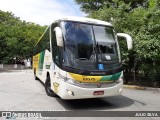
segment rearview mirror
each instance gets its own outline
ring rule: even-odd
[[[54,30],[56,35],[57,46],[63,47],[63,37],[61,28],[57,27],[56,26]]]
[[[130,35],[123,33],[117,33],[117,37],[122,37],[126,39],[127,43],[128,50],[132,49],[132,39]]]

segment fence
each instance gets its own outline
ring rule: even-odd
[[[160,71],[159,71],[154,75],[150,75],[152,74],[146,75],[145,75],[141,73],[136,74],[136,75],[133,73],[129,75],[129,77],[123,77],[125,78],[124,81],[125,84],[127,80],[127,84],[131,84],[143,86],[154,87],[159,87],[160,89]],[[125,76],[125,74],[123,75]]]

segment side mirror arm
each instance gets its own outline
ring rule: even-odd
[[[117,37],[122,37],[126,39],[127,43],[128,50],[132,49],[133,45],[132,44],[132,37],[130,35],[123,33],[117,33]]]
[[[56,36],[57,46],[63,47],[63,38],[62,31],[60,27],[55,27],[54,32],[55,30]]]

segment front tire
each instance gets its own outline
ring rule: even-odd
[[[56,95],[52,89],[51,90],[51,86],[50,77],[48,75],[45,83],[45,90],[48,96],[55,97],[57,96],[57,93]]]

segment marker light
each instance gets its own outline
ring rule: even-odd
[[[123,81],[123,77],[121,77],[115,82],[119,83]]]
[[[122,90],[124,89],[120,88],[119,91],[119,93],[122,93]]]

